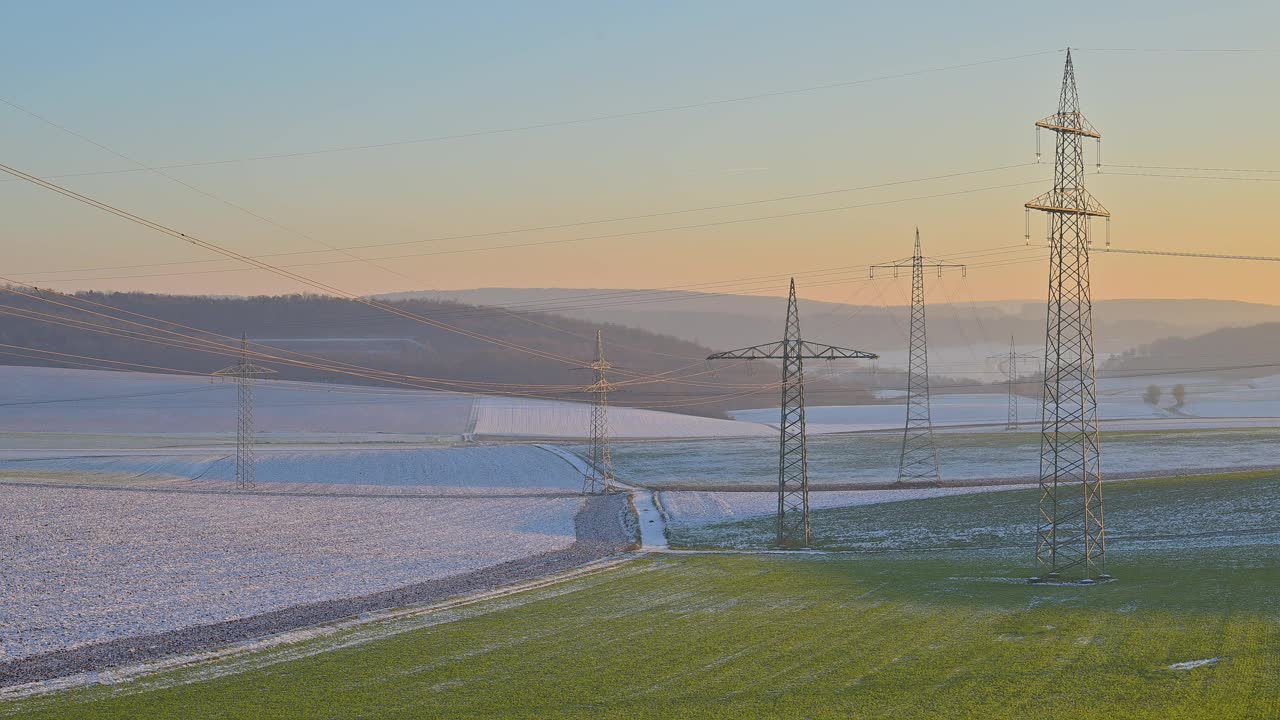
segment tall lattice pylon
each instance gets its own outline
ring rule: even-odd
[[[707,360],[727,359],[742,360],[782,360],[782,368],[777,520],[776,524],[777,544],[783,548],[806,547],[812,542],[809,514],[803,366],[804,359],[877,359],[877,354],[803,341],[801,334],[794,278],[790,285],[783,341],[712,354]]]
[[[585,389],[593,398],[590,416],[590,424],[589,469],[584,477],[583,494],[598,494],[612,492],[615,488],[609,436],[608,411],[608,396],[612,386],[607,379],[606,372],[611,366],[605,358],[601,331],[597,331],[597,344],[595,361],[587,367],[594,371],[593,383]]]
[[[1056,138],[1053,189],[1025,204],[1026,209],[1047,212],[1050,259],[1045,351],[1040,466],[1040,496],[1036,556],[1049,578],[1071,577],[1089,581],[1105,577],[1105,538],[1097,416],[1096,384],[1089,272],[1090,220],[1094,217],[1110,218],[1109,212],[1084,189],[1083,138],[1100,138],[1100,134],[1081,114],[1071,54],[1068,48],[1057,113],[1035,123],[1039,127],[1053,132]]]
[[[916,228],[913,256],[896,261],[872,265],[870,271],[872,279],[876,269],[893,269],[895,273],[910,266],[912,274],[912,299],[909,334],[907,400],[907,409],[897,482],[929,482],[940,485],[940,472],[931,419],[924,286],[924,267],[936,268],[939,277],[944,269],[957,268],[964,270],[966,266],[940,262],[922,256],[919,228]]]
[[[1007,419],[1006,430],[1015,431],[1020,428],[1018,408],[1017,381],[1019,377],[1018,360],[1035,361],[1039,359],[1039,355],[1020,353],[1016,352],[1014,337],[1011,335],[1009,351],[1007,354],[994,355],[988,356],[988,360],[996,360],[1000,361],[1006,374],[1007,384]]]
[[[236,381],[238,410],[237,423],[235,473],[237,489],[253,489],[256,485],[256,465],[252,383],[256,378],[273,373],[275,371],[252,364],[249,360],[246,338],[242,335],[241,352],[238,364],[217,371],[213,375],[232,378]]]

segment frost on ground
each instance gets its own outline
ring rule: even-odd
[[[776,514],[778,496],[776,492],[734,492],[664,491],[659,494],[659,499],[670,523],[674,525],[688,526]],[[809,504],[811,509],[859,506],[943,496],[969,494],[999,490],[1033,487],[1032,485],[854,491],[823,491],[810,493]]]
[[[777,436],[770,438],[753,438],[620,443],[614,447],[613,458],[620,477],[633,483],[664,489],[693,489],[751,484],[768,486],[777,483]],[[1156,473],[1178,474],[1196,470],[1218,472],[1280,466],[1280,433],[1271,428],[1196,432],[1124,432],[1102,434],[1103,477]],[[1035,432],[941,433],[935,436],[943,479],[953,481],[982,481],[994,479],[1037,479],[1039,472],[1040,436]],[[819,485],[893,482],[896,478],[901,447],[901,433],[819,435],[808,438],[808,463],[810,484]]]
[[[98,642],[241,618],[307,603],[358,596],[479,569],[527,556],[566,548],[574,542],[574,517],[582,501],[576,498],[501,498],[467,499],[286,497],[248,494],[205,495],[12,485],[3,489],[0,523],[6,535],[0,591],[0,661]]]
[[[1237,476],[1209,476],[1109,482],[1106,488],[1107,551],[1110,558],[1143,551],[1221,550],[1229,552],[1242,571],[1280,542],[1280,487],[1273,472]],[[819,549],[875,552],[973,550],[1015,555],[1028,553],[1028,539],[1034,539],[1038,492],[999,485],[995,488],[950,488],[920,491],[940,497],[862,507],[904,491],[811,492],[813,540]],[[767,493],[754,493],[755,501],[735,501],[736,493],[697,493],[662,493],[675,519],[667,528],[674,547],[756,549],[771,547],[774,538]],[[867,496],[862,502],[844,500],[841,496]]]
[[[557,454],[531,445],[486,446],[444,448],[376,449],[315,447],[299,449],[259,447],[256,468],[259,483],[303,483],[336,486],[370,486],[428,491],[435,494],[540,493],[548,490],[577,491],[581,489],[581,473]],[[198,480],[203,484],[235,480],[234,455],[227,452],[211,452],[206,448],[77,452],[73,451],[0,451],[0,471],[7,475],[27,473],[108,473],[136,481],[171,478]]]

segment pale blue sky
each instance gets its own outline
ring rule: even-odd
[[[1116,163],[1280,169],[1274,89],[1280,54],[1106,52],[1090,48],[1276,49],[1277,3],[1107,3],[1060,18],[1050,6],[1020,3],[222,3],[217,6],[125,3],[10,3],[0,96],[151,165],[225,159],[410,139],[668,106],[1075,47],[1084,109],[1106,136],[1105,158]],[[1008,165],[1033,159],[1033,121],[1053,111],[1062,57],[1057,53],[941,73],[607,122],[361,151],[173,170],[183,180],[306,233],[312,240],[289,234],[149,173],[65,178],[66,186],[244,252],[265,253],[410,240],[743,201]],[[940,255],[1020,242],[1023,202],[1044,188],[1031,186],[740,225],[493,252],[399,259],[395,276],[360,263],[298,269],[356,292],[484,286],[662,286],[877,261],[907,254],[912,226],[922,225],[927,251]],[[260,272],[85,281],[76,278],[155,273],[160,269],[43,275],[45,271],[205,258],[200,252],[31,187],[5,181],[0,188],[9,252],[5,272],[76,287],[215,292],[290,291],[297,287]],[[1273,211],[1280,184],[1102,176],[1090,187],[1116,213],[1115,239],[1128,246],[1268,250],[1280,227]],[[545,240],[905,198],[1045,178],[1047,168],[1034,167],[883,190],[570,230],[369,251],[374,256]],[[1261,268],[1212,269],[1109,257],[1096,285],[1101,296],[1187,295],[1280,301]],[[42,176],[128,167],[128,162],[0,105],[0,161]],[[975,273],[969,281],[978,297],[1038,297],[1043,283],[1038,265],[1021,265]],[[833,284],[808,291],[811,297],[842,300],[849,292]]]

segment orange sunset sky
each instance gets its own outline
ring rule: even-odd
[[[1280,256],[1280,143],[1274,134],[1277,5],[1259,2],[1205,8],[1173,2],[1162,19],[1120,3],[1103,17],[1058,22],[1023,5],[959,6],[919,19],[908,9],[857,10],[847,3],[801,3],[785,13],[767,4],[592,9],[590,5],[425,9],[410,4],[354,23],[341,6],[321,6],[308,18],[266,8],[230,8],[211,18],[181,8],[97,33],[95,17],[61,18],[56,8],[24,7],[22,23],[64,23],[61,46],[37,51],[21,38],[3,51],[6,82],[0,106],[0,162],[146,217],[353,292],[490,287],[715,287],[736,292],[783,294],[785,283],[745,278],[796,272],[802,297],[871,303],[864,264],[906,256],[917,224],[929,256],[969,256],[969,277],[951,279],[929,299],[1038,299],[1044,295],[1046,263],[1023,239],[1023,203],[1050,186],[1051,164],[1035,164],[1034,121],[1055,111],[1065,45],[1073,45],[1083,109],[1104,136],[1102,173],[1089,175],[1089,190],[1113,212],[1112,243],[1122,248]],[[0,181],[7,249],[4,277],[62,289],[127,289],[187,293],[281,293],[304,289],[24,183]],[[1280,264],[1094,254],[1094,298],[1216,298],[1280,304]],[[890,286],[888,300],[902,302],[904,289]]]

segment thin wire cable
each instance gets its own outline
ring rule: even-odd
[[[1165,166],[1157,165],[1130,165],[1124,164],[1106,163],[1104,167],[1109,168],[1116,167],[1130,169],[1143,169],[1166,170],[1201,172],[1221,172],[1244,173],[1280,173],[1280,170],[1272,169],[1262,169],[1254,168],[1250,169],[1232,168],[1208,167]]]
[[[188,183],[163,171],[149,166],[135,159],[16,103],[0,98],[0,101],[46,124],[138,166],[154,173],[181,186],[270,225],[305,239],[324,246],[330,251],[338,251],[355,260],[362,260],[374,268],[413,282],[410,276],[333,246],[307,234],[287,226],[238,204]],[[548,329],[578,337],[584,336],[547,323],[543,323],[528,317],[508,312],[508,316]],[[671,357],[679,357],[668,354],[644,349],[636,349],[638,351]]]
[[[1024,59],[1058,53],[1062,50],[1054,49],[1001,57],[860,79],[821,84],[633,111],[537,123],[501,128],[478,130],[412,139],[351,145],[300,151],[264,154],[230,159],[168,164],[155,166],[162,170],[212,166],[302,157],[460,140],[464,139],[628,119],[658,114],[733,104],[921,76]],[[139,172],[138,168],[74,173],[51,176],[58,179],[62,178],[120,174]]]
[[[487,246],[377,257],[368,259],[376,261],[397,260],[558,245],[581,242],[635,237],[686,230],[693,230],[815,215],[965,195],[1037,184],[1043,180],[1030,180],[1020,182],[864,203],[698,223],[604,234]],[[42,285],[126,279],[138,279],[218,274],[273,268],[273,272],[296,268],[349,264],[356,261],[350,259],[308,262],[274,266],[252,257],[237,254],[237,259],[254,267],[144,274],[47,279],[35,280],[25,275],[19,276],[28,282],[38,282]],[[33,181],[48,182],[0,164],[0,171]],[[61,188],[58,193],[66,189],[49,182],[48,189]],[[191,241],[191,237],[177,232],[182,240]],[[116,209],[106,211],[118,214]],[[306,284],[317,282],[308,280]]]
[[[1038,163],[1029,162],[965,171],[851,187],[704,206],[546,225],[391,242],[371,243],[333,248],[334,251],[351,251],[503,236],[648,219],[715,210],[727,209],[804,199],[948,179],[1033,166]],[[178,261],[43,271],[31,271],[15,273],[22,276],[44,275],[203,264],[228,262],[224,259],[201,259],[186,261]],[[325,250],[305,250],[254,255],[259,259],[263,259],[329,253]]]
[[[1266,182],[1271,183],[1280,182],[1280,178],[1264,178],[1233,176],[1217,176],[1182,174],[1149,173],[1108,172],[1100,174],[1108,176],[1149,177],[1175,179],[1185,179],[1218,180],[1244,182]]]
[[[1243,48],[1239,49],[1223,48],[1204,48],[1200,49],[1194,48],[1081,48],[1073,47],[1070,49],[1088,52],[1112,52],[1147,53],[1232,54],[1274,53],[1280,50],[1264,48]]]
[[[28,293],[9,287],[0,286],[0,290],[19,296],[160,333],[164,337],[156,342],[186,349],[208,352],[223,356],[238,357],[240,351],[231,337],[116,308],[79,296],[58,294],[68,299],[187,329],[221,338],[227,342],[218,342],[118,317],[51,299],[39,293]],[[288,363],[332,371],[339,371],[343,368],[353,369],[377,375],[403,378],[418,381],[449,383],[454,382],[446,379],[408,375],[329,360],[321,357],[274,348],[258,343],[252,345],[319,361],[320,363],[299,361],[294,358],[264,353],[258,350],[248,352],[253,359]],[[14,310],[60,321],[107,327],[103,325],[11,306],[1,306]],[[502,386],[527,388],[532,386],[525,384],[474,382],[469,386]],[[107,328],[117,333],[128,333],[142,336],[147,334],[120,328]],[[565,385],[548,387],[574,387]],[[7,281],[7,278],[0,277],[0,281]]]
[[[293,365],[444,392],[448,390],[433,385],[448,385],[466,392],[495,394],[510,393],[511,389],[523,390],[521,396],[546,397],[578,389],[578,385],[540,385],[524,383],[497,383],[485,381],[464,381],[408,375],[343,363],[341,367],[326,359],[299,353],[294,354],[322,361],[317,363],[252,350],[249,354],[253,359],[288,363]],[[156,344],[238,358],[241,351],[231,343],[219,343],[77,307],[9,287],[1,289],[14,294],[131,325],[179,338],[154,336],[132,330],[116,328],[27,309],[0,305],[0,314],[10,315],[122,337],[137,339]],[[675,378],[668,376],[688,368],[692,364],[677,369],[618,383],[623,384],[639,384],[662,382],[699,387],[721,387],[726,388],[761,387],[757,384],[689,382],[688,378],[706,373],[697,373]],[[74,296],[67,297],[96,305],[110,307]],[[154,318],[150,318],[159,322],[169,322]],[[235,339],[216,335],[229,340]]]
[[[0,347],[22,350],[53,356],[73,358],[111,364],[151,370],[160,370],[167,373],[186,375],[205,376],[210,374],[201,372],[162,366],[112,360],[76,354],[46,350],[24,346],[5,343],[0,343]],[[37,358],[51,360],[54,358]],[[28,355],[25,357],[37,357]]]
[[[1216,253],[1149,250],[1110,247],[1091,250],[1091,254],[1123,254],[1174,257],[1251,261],[1274,262],[1280,262],[1280,256],[1237,255]]]
[[[511,350],[558,362],[577,365],[580,361],[463,329],[354,294],[336,287],[252,258],[209,241],[179,231],[8,166],[0,163],[0,171],[7,173],[82,203],[117,216],[182,241],[245,263],[326,293],[340,296],[424,324]]]

